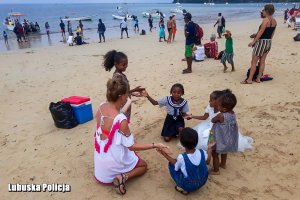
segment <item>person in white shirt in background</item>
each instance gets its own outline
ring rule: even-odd
[[[67,44],[68,42],[69,46],[73,46],[74,38],[73,32],[72,34],[71,32],[68,37]]]
[[[198,62],[204,61],[205,53],[205,51],[204,46],[199,43],[196,43],[193,48],[192,50],[193,50],[194,59],[197,63]]]
[[[125,31],[127,35],[127,38],[129,38],[128,33],[127,22],[127,18],[125,17],[123,21],[122,21],[120,25],[121,31],[121,39],[123,39],[123,31]]]

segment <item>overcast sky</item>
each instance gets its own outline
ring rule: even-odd
[[[158,2],[163,3],[170,3],[173,1],[171,0],[0,0],[0,4],[3,3],[7,4],[14,3],[126,3],[154,3]]]

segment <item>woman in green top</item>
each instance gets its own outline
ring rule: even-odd
[[[226,38],[225,49],[221,59],[221,63],[223,64],[224,68],[224,74],[228,68],[226,65],[226,61],[231,64],[232,68],[231,72],[232,71],[235,71],[233,59],[234,54],[233,51],[233,41],[231,36],[231,32],[228,30],[226,30],[224,34],[225,38]]]

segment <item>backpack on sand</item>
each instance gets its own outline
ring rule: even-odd
[[[300,41],[300,33],[299,33],[294,37],[294,41]]]
[[[197,44],[201,44],[201,41],[204,35],[203,29],[196,23],[194,23],[195,29],[195,43]]]

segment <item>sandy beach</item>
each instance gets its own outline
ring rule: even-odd
[[[240,81],[244,79],[250,64],[252,49],[247,46],[250,41],[249,35],[256,31],[260,23],[260,19],[243,22],[227,22],[227,27],[233,33],[236,72],[222,73],[223,66],[219,61],[208,59],[203,62],[193,64],[193,73],[182,75],[181,71],[187,64],[181,61],[184,54],[184,32],[179,30],[174,44],[158,43],[158,32],[127,39],[114,39],[101,44],[97,43],[74,47],[64,46],[28,49],[0,54],[0,122],[0,187],[1,199],[145,199],[249,199],[253,200],[280,199],[299,200],[300,160],[300,87],[298,83],[300,75],[300,44],[291,39],[297,34],[282,23],[282,19],[277,18],[278,23],[271,51],[267,59],[265,72],[275,79],[259,84],[241,85]],[[191,114],[204,114],[204,108],[208,105],[209,95],[213,90],[230,88],[237,97],[238,102],[235,109],[240,130],[243,134],[254,138],[254,150],[229,155],[227,169],[223,169],[220,176],[210,176],[206,185],[198,191],[186,197],[175,191],[174,184],[169,175],[166,160],[154,150],[138,153],[148,164],[148,173],[127,183],[127,194],[122,197],[116,194],[112,187],[103,186],[95,182],[93,158],[94,142],[93,137],[95,126],[94,120],[70,130],[59,129],[55,127],[48,107],[50,102],[56,102],[65,97],[75,95],[91,97],[94,114],[101,102],[105,101],[106,83],[113,73],[106,72],[102,66],[103,54],[112,49],[116,49],[128,54],[129,64],[126,72],[132,88],[139,85],[144,86],[153,98],[157,99],[168,95],[171,85],[178,82],[183,84],[185,88],[184,98],[188,100]],[[137,98],[132,109],[132,120],[130,127],[137,141],[143,143],[162,142],[160,135],[165,116],[164,108],[154,107],[144,98]],[[8,183],[17,184],[67,183],[71,185],[71,192],[65,193],[40,192],[14,193],[8,192]],[[208,42],[210,34],[216,32],[212,25],[204,25],[204,42]],[[173,140],[169,145],[175,158],[180,151],[177,147],[178,140]],[[186,126],[194,126],[200,122],[196,120],[186,121]],[[218,40],[220,50],[224,49],[225,38]]]

